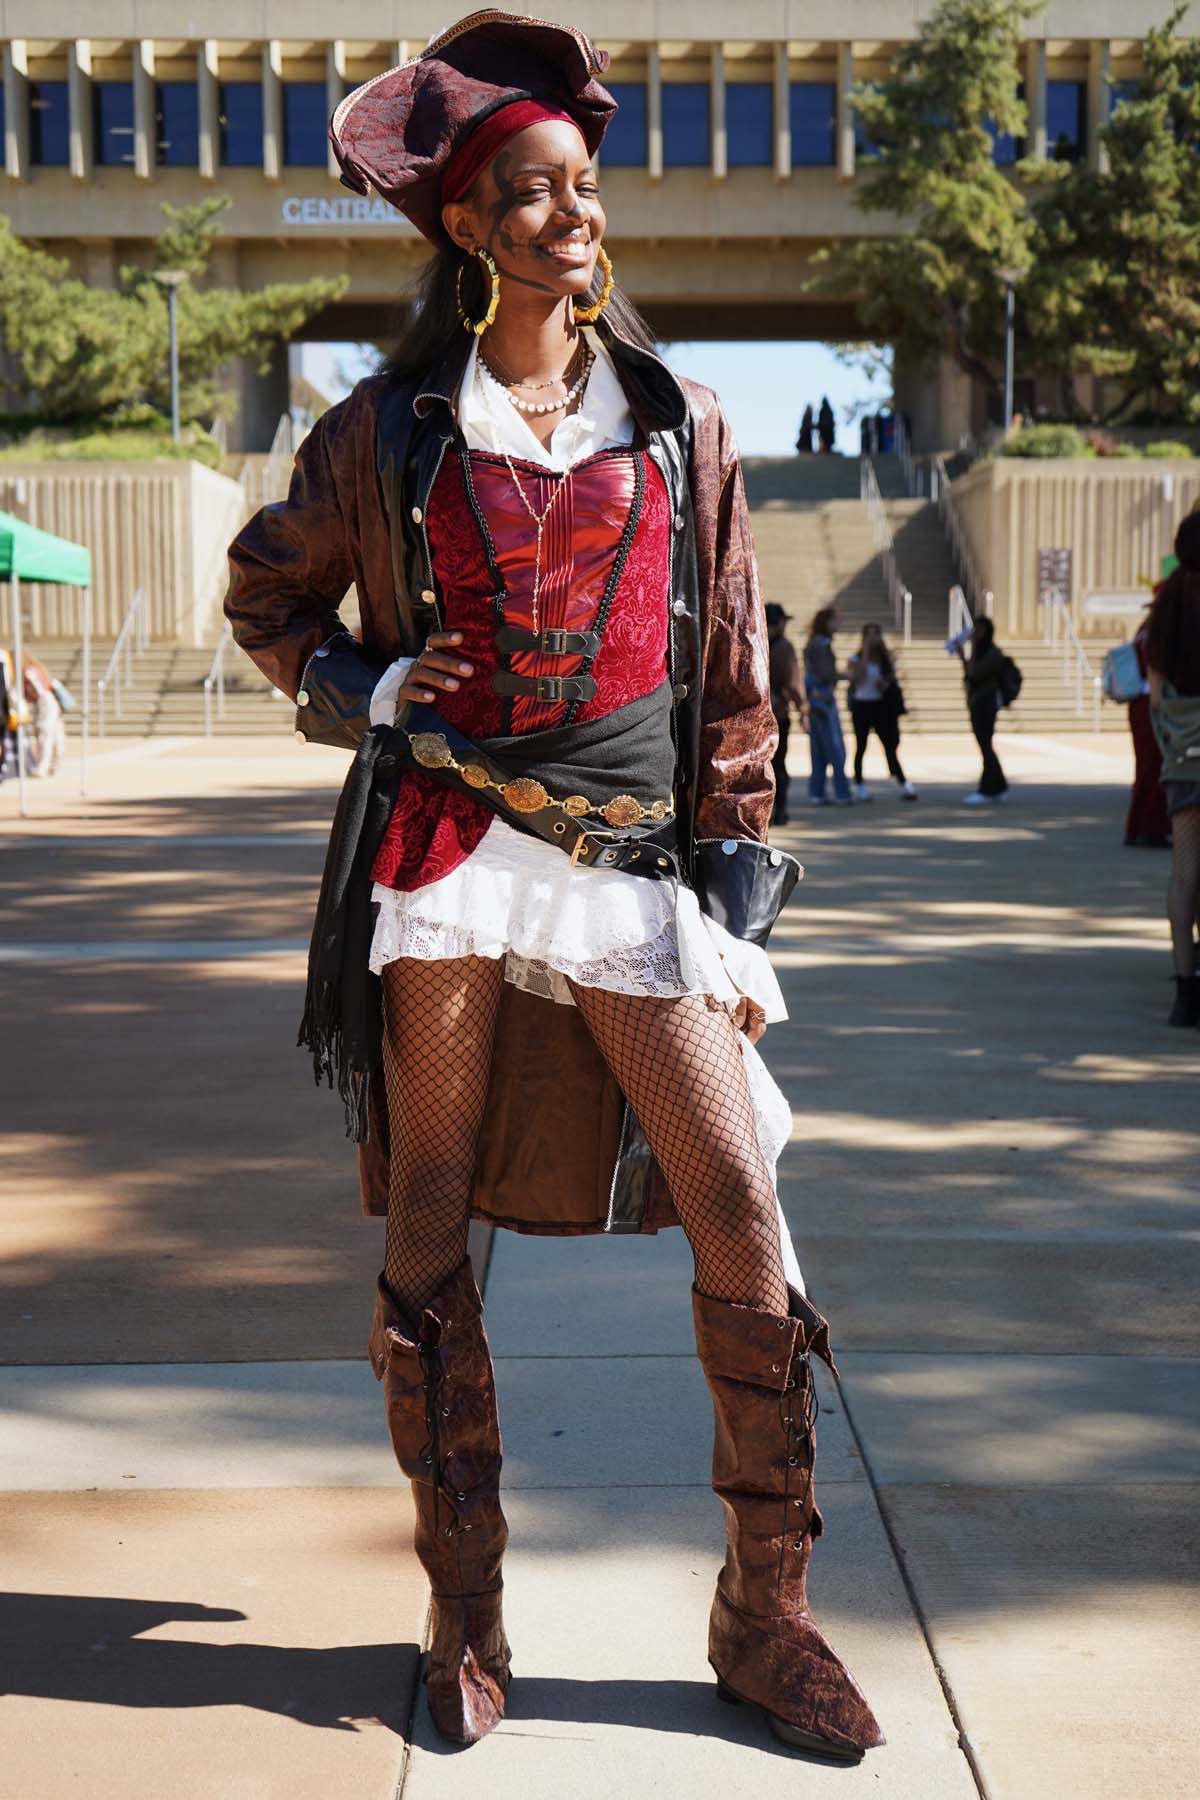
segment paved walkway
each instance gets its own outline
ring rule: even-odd
[[[0,1253],[0,1427],[4,1442],[0,1734],[7,1792],[47,1800],[85,1786],[91,1800],[450,1800],[464,1784],[526,1800],[623,1796],[884,1794],[888,1800],[1119,1800],[1147,1789],[1168,1800],[1195,1793],[1200,1375],[1196,1337],[1198,1037],[1166,1031],[1165,857],[1120,849],[1122,744],[1014,742],[1006,761],[1022,781],[1011,805],[979,817],[957,803],[975,768],[965,741],[927,739],[907,747],[923,802],[804,814],[791,836],[810,872],[773,943],[794,1016],[765,1045],[796,1112],[781,1192],[812,1292],[832,1318],[843,1382],[825,1385],[819,1480],[829,1530],[814,1559],[814,1603],[881,1715],[890,1742],[855,1771],[828,1769],[774,1748],[753,1716],[717,1705],[704,1657],[704,1622],[721,1544],[716,1505],[706,1487],[710,1417],[691,1343],[687,1251],[679,1232],[648,1242],[494,1239],[486,1292],[504,1419],[512,1546],[507,1610],[518,1676],[506,1725],[464,1761],[434,1740],[413,1690],[426,1606],[374,1385],[360,1352],[379,1229],[359,1222],[334,1099],[313,1096],[291,1036],[316,874],[341,758],[254,743],[177,744],[98,759],[86,808],[59,786],[32,789],[33,819],[18,827],[12,787],[0,788],[0,960],[9,1022]]]

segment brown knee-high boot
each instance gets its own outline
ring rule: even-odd
[[[806,1298],[789,1288],[789,1317],[711,1298],[692,1289],[697,1348],[713,1398],[716,1423],[712,1483],[724,1507],[728,1545],[710,1619],[709,1654],[722,1699],[750,1701],[764,1707],[774,1734],[791,1745],[842,1760],[855,1760],[885,1740],[866,1699],[819,1630],[807,1604],[806,1573],[813,1542],[824,1527],[813,1497],[816,1398],[809,1356],[814,1351],[834,1370],[826,1322]]]
[[[465,1260],[423,1312],[415,1331],[406,1323],[381,1275],[369,1348],[372,1367],[384,1384],[389,1430],[397,1461],[411,1479],[416,1511],[415,1548],[432,1588],[432,1633],[426,1684],[431,1717],[441,1736],[458,1743],[474,1743],[503,1717],[510,1657],[501,1614],[501,1562],[509,1533],[499,1500],[501,1450],[492,1361],[482,1321],[482,1305],[469,1260]]]

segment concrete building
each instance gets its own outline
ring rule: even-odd
[[[122,262],[134,261],[161,226],[160,206],[222,192],[233,200],[215,264],[216,278],[251,286],[312,272],[348,274],[346,296],[308,326],[311,339],[389,341],[399,294],[425,255],[423,242],[391,208],[343,189],[326,145],[326,120],[345,90],[412,54],[449,21],[443,0],[355,0],[339,9],[310,0],[117,0],[0,0],[4,169],[0,200],[18,232],[66,255],[89,283],[111,285]],[[894,46],[912,35],[926,0],[745,0],[735,22],[719,0],[595,0],[552,10],[589,31],[613,56],[608,79],[622,105],[602,157],[611,244],[620,279],[664,336],[847,340],[859,334],[852,297],[819,301],[801,290],[816,248],[842,236],[887,229],[886,219],[865,220],[852,204],[857,165],[865,151],[849,99],[854,86],[885,73]],[[1027,26],[1023,75],[1030,116],[1027,151],[1035,156],[1098,157],[1098,131],[1125,80],[1137,75],[1139,38],[1164,10],[1143,0],[1055,0]],[[950,364],[897,382],[920,444],[947,444],[977,425],[966,380]],[[246,378],[238,437],[242,448],[264,448],[287,399],[287,356],[281,353],[269,378]],[[1012,160],[1017,147],[998,140],[997,160]]]

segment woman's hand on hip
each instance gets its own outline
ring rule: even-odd
[[[397,703],[405,701],[426,705],[436,699],[438,690],[452,692],[459,688],[463,679],[474,675],[473,665],[463,659],[457,648],[462,643],[462,633],[455,631],[431,633],[420,656],[415,659],[397,693]]]

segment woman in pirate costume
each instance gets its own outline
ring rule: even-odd
[[[288,501],[263,510],[235,540],[227,610],[238,642],[272,681],[296,697],[301,735],[357,750],[331,840],[312,948],[303,1040],[342,1092],[358,1143],[365,1209],[388,1220],[370,1347],[398,1460],[415,1489],[417,1550],[434,1590],[427,1692],[435,1725],[450,1740],[474,1742],[502,1717],[510,1665],[501,1612],[500,1438],[491,1361],[466,1242],[471,1215],[527,1232],[649,1231],[682,1222],[695,1256],[695,1337],[717,1413],[713,1482],[726,1510],[727,1550],[712,1609],[709,1652],[723,1696],[758,1703],[784,1741],[849,1760],[883,1740],[868,1705],[809,1614],[804,1573],[822,1521],[813,1496],[813,1351],[832,1366],[826,1324],[807,1299],[779,1215],[773,1167],[791,1120],[751,1043],[784,1007],[762,945],[799,869],[765,840],[774,744],[765,627],[737,453],[712,392],[673,377],[613,280],[594,161],[615,103],[597,78],[608,61],[575,29],[484,11],[442,33],[418,58],[354,91],[334,114],[331,136],[347,185],[391,200],[435,246],[407,337],[391,364],[321,418],[299,452]],[[337,608],[355,585],[362,641],[344,632]]]

